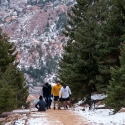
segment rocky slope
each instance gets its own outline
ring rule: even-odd
[[[15,42],[17,49],[18,52],[17,59],[20,63],[19,64],[19,68],[24,69],[23,71],[29,70],[30,67],[41,70],[43,66],[47,68],[47,61],[51,58],[50,62],[54,62],[54,65],[50,72],[46,71],[44,71],[44,77],[42,78],[42,82],[48,75],[56,73],[57,62],[63,50],[62,46],[65,44],[66,39],[63,35],[61,31],[63,30],[64,26],[66,23],[67,12],[74,3],[74,0],[69,0],[65,1],[63,0],[59,2],[58,1],[58,0],[9,0],[0,0],[0,25],[5,33],[7,33],[10,38],[10,42]],[[27,72],[27,79],[30,84],[31,80],[33,83],[35,78],[33,78],[31,74],[30,76]],[[37,80],[38,82],[41,80]]]

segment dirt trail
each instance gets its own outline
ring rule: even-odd
[[[40,124],[40,120],[42,123],[41,125],[92,125],[85,120],[87,119],[84,119],[78,115],[74,113],[73,112],[73,111],[69,109],[70,110],[63,110],[65,109],[60,110],[56,109],[57,110],[50,109],[45,112],[31,112],[31,113],[28,120],[27,119],[26,125],[30,125],[30,122],[33,121],[33,117],[34,119],[38,119],[38,120]],[[37,123],[38,122],[34,123],[34,125],[39,124]]]
[[[86,123],[88,122],[84,122],[86,121],[81,118],[80,117],[80,116],[76,115],[78,114],[75,114],[69,110],[49,110],[47,113],[50,118],[52,119],[56,119],[62,123],[62,125],[88,125]]]

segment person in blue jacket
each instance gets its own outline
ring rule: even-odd
[[[44,101],[42,95],[41,97],[40,95],[39,100],[35,105],[35,106],[38,110],[39,111],[46,111],[46,102]]]

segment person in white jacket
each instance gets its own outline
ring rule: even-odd
[[[64,85],[63,85],[63,86],[60,90],[59,95],[60,101],[62,99],[64,107],[64,109],[69,108],[66,106],[70,104],[70,102],[71,91],[69,87],[70,86]]]

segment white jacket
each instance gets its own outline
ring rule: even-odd
[[[70,94],[71,96],[71,91],[69,87],[70,86],[66,86],[66,88],[63,88],[63,86],[60,90],[59,94],[59,98],[62,98],[60,97],[64,98],[68,98],[69,96]]]

